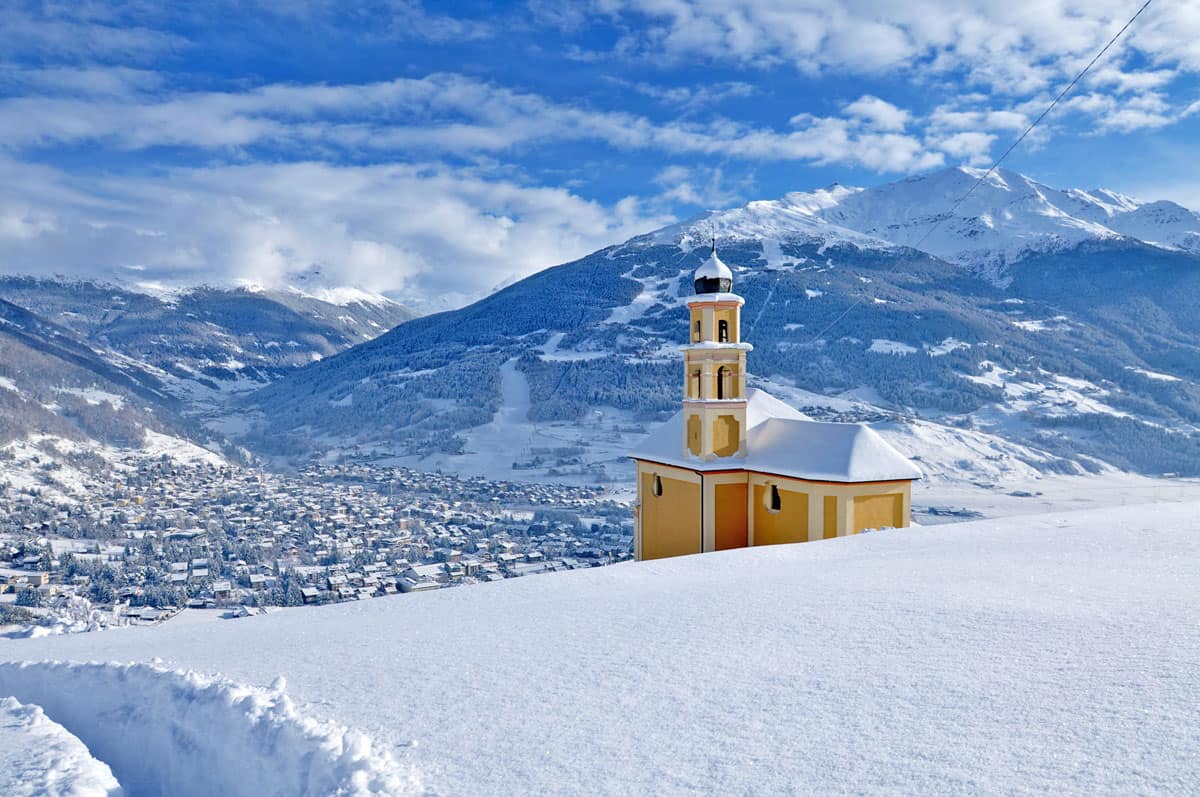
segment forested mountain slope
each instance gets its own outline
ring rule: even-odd
[[[368,343],[306,368],[252,396],[249,407],[259,420],[250,440],[276,453],[307,452],[349,443],[370,444],[409,453],[462,450],[465,431],[490,421],[503,404],[501,368],[512,360],[529,387],[529,420],[588,423],[597,408],[612,408],[625,420],[652,423],[676,408],[680,391],[677,347],[688,334],[680,299],[692,290],[690,276],[715,236],[722,258],[735,268],[735,290],[746,298],[743,337],[756,345],[749,366],[757,379],[822,394],[862,397],[875,407],[866,416],[921,419],[1003,435],[1089,469],[1094,458],[1141,472],[1198,472],[1200,447],[1192,433],[1200,416],[1200,337],[1191,308],[1200,303],[1200,258],[1188,249],[1190,215],[1168,225],[1175,244],[1147,243],[1082,218],[1033,235],[1025,222],[1008,231],[1026,236],[1021,248],[1008,247],[1001,280],[994,261],[953,262],[880,237],[893,227],[910,237],[912,226],[898,223],[894,185],[864,191],[837,189],[709,214],[540,273],[469,307],[410,322]],[[926,212],[910,207],[906,216],[926,220],[948,192],[945,173],[931,176]],[[1011,217],[1039,190],[1030,180],[1011,192]],[[826,222],[853,199],[860,212]],[[1094,215],[1104,208],[1065,191]],[[1109,223],[1125,228],[1133,207]],[[991,191],[994,202],[980,214],[1004,215]],[[868,225],[862,207],[877,208]]]

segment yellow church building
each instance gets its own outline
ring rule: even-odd
[[[694,295],[688,297],[690,341],[684,348],[684,409],[656,430],[631,454],[637,466],[635,557],[643,560],[751,546],[827,539],[885,527],[907,527],[910,521],[911,483],[922,476],[918,468],[867,425],[815,422],[763,391],[746,389],[746,355],[753,347],[741,339],[740,313],[745,300],[733,293],[733,273],[717,256],[715,242],[710,257],[694,274]]]

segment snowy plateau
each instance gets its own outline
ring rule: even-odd
[[[1069,513],[870,533],[824,542],[731,551],[326,607],[300,609],[239,621],[4,642],[0,647],[0,692],[44,711],[68,753],[41,752],[67,769],[61,777],[103,780],[104,764],[128,794],[212,795],[433,794],[920,793],[1189,794],[1200,780],[1200,568],[1200,505],[1190,504]]]

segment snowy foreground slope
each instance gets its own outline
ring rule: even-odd
[[[735,551],[274,614],[247,620],[2,643],[0,657],[10,662],[54,660],[144,662],[136,667],[0,664],[0,694],[38,705],[91,748],[130,792],[157,782],[165,794],[254,793],[271,774],[291,778],[292,792],[357,794],[403,789],[447,794],[849,793],[1194,793],[1200,773],[1200,504],[1071,513],[874,533],[825,542]],[[295,789],[297,763],[319,788]],[[172,781],[174,761],[205,761]],[[174,672],[173,668],[221,675],[216,679]]]
[[[48,718],[40,708],[23,704],[11,698],[2,698],[0,702],[0,793],[12,797],[40,797],[44,795],[61,795],[65,797],[121,797],[123,792],[108,766],[92,757],[85,745],[62,727]]]

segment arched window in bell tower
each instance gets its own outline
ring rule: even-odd
[[[718,322],[718,342],[725,343],[729,342],[729,326],[728,321],[723,319]]]
[[[702,373],[700,369],[693,369],[690,374],[689,393],[689,398],[702,398],[701,391],[702,377]]]
[[[719,366],[717,373],[717,399],[723,399],[727,397],[727,385],[729,374],[729,369],[725,366]]]
[[[698,343],[701,339],[701,322],[698,318],[694,323],[693,336],[693,341]]]

